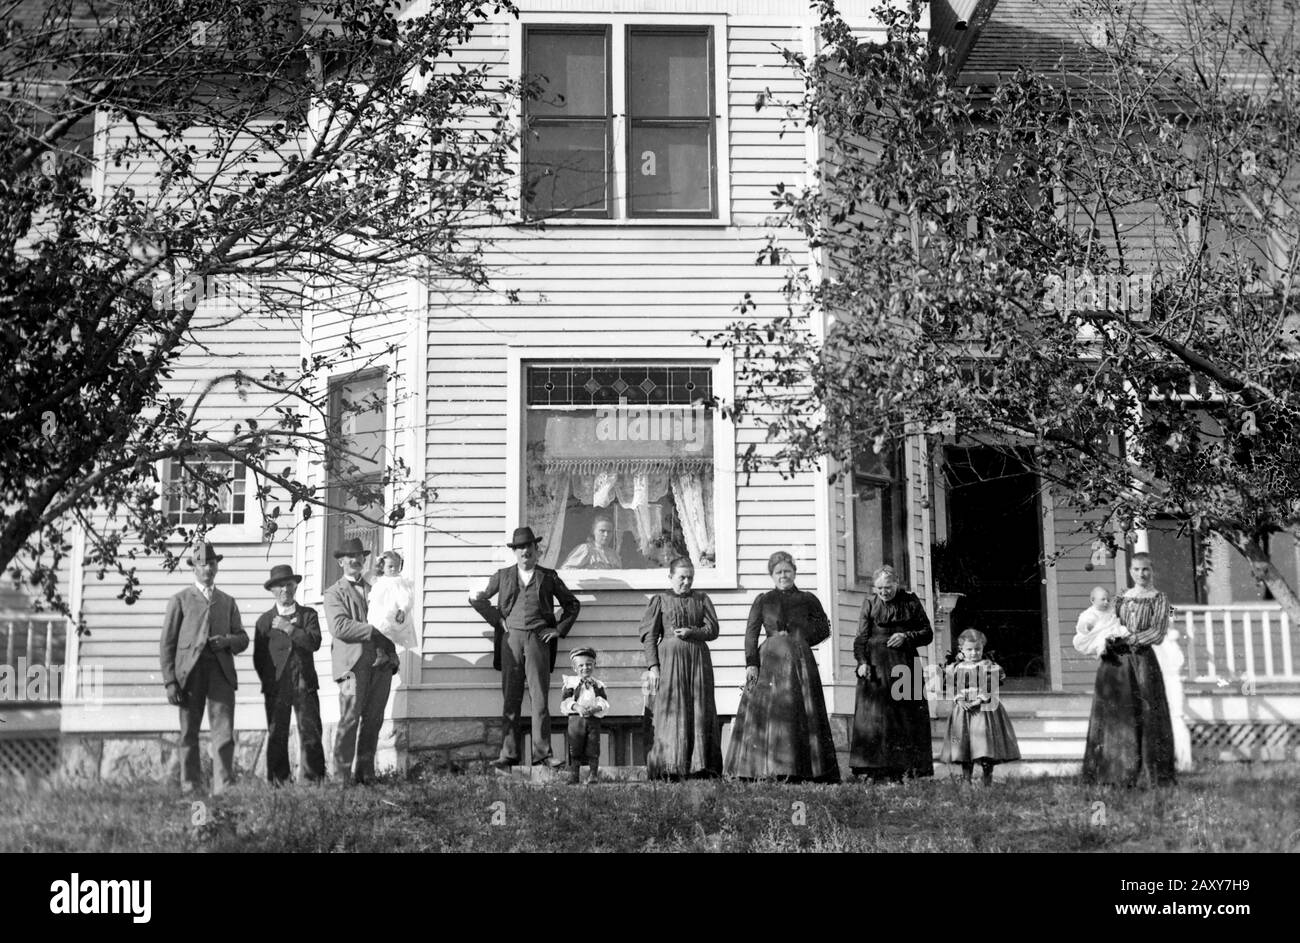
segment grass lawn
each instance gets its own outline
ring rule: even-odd
[[[1300,851],[1300,765],[1221,765],[1184,777],[1174,789],[1144,792],[1082,787],[1072,779],[1007,780],[987,789],[942,780],[893,785],[791,786],[713,781],[681,784],[604,783],[592,786],[535,785],[488,776],[442,776],[410,781],[393,779],[370,788],[300,787],[278,790],[247,781],[201,807],[160,785],[94,785],[0,791],[0,851],[251,851],[263,852],[398,851],[855,851]]]

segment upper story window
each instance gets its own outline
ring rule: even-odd
[[[548,24],[523,27],[523,73],[537,82],[541,92],[525,104],[523,169],[525,214],[531,218],[652,219],[720,219],[719,114],[714,26],[637,25],[631,24],[575,25]]]

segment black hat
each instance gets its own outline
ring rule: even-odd
[[[196,541],[191,548],[191,556],[189,562],[190,567],[194,565],[196,558],[201,562],[219,562],[223,559],[222,555],[216,553],[213,545],[206,541]]]
[[[534,535],[534,533],[530,527],[521,527],[514,530],[511,541],[507,543],[507,547],[513,549],[517,549],[534,544],[540,543],[540,539]]]
[[[590,657],[594,660],[597,659],[597,653],[595,649],[591,647],[581,647],[570,651],[569,656],[571,663],[580,656],[585,656]]]
[[[271,567],[270,577],[264,584],[264,588],[269,590],[276,585],[292,581],[296,584],[301,583],[303,577],[299,575],[294,574],[292,566],[282,564]]]
[[[334,550],[333,555],[336,560],[346,556],[360,555],[367,556],[372,552],[362,546],[361,539],[353,537],[347,540],[338,548]]]

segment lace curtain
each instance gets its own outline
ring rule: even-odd
[[[617,533],[630,529],[636,536],[642,554],[649,557],[666,530],[661,499],[671,492],[688,552],[698,566],[712,567],[715,559],[712,442],[602,440],[596,435],[593,417],[547,416],[543,444],[530,468],[530,494],[547,496],[528,510],[536,532],[544,540],[542,564],[554,568],[562,554],[569,494],[586,507],[611,508]]]

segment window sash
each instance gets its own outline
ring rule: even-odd
[[[604,39],[605,112],[598,114],[538,114],[531,112],[535,105],[525,101],[525,127],[522,144],[521,167],[526,187],[532,175],[529,169],[548,165],[530,160],[530,154],[536,152],[531,129],[551,127],[600,127],[604,135],[604,177],[599,205],[567,207],[543,206],[536,196],[530,201],[524,196],[524,213],[527,218],[612,218],[612,200],[614,123],[612,81],[611,29],[607,26],[598,27],[525,25],[523,42],[523,76],[534,74],[529,53],[531,40],[537,36],[601,35]]]
[[[378,412],[380,428],[359,433],[365,436],[379,435],[380,443],[377,453],[365,467],[344,473],[339,470],[338,464],[350,465],[360,462],[353,455],[342,455],[336,459],[330,456],[328,447],[324,471],[328,508],[323,515],[322,590],[338,579],[339,569],[331,564],[334,549],[347,537],[360,535],[373,554],[379,552],[382,536],[377,526],[350,518],[347,508],[354,503],[347,493],[347,485],[357,486],[382,483],[388,456],[387,430],[388,426],[387,375],[382,371],[365,371],[360,373],[332,378],[329,383],[327,424],[333,436],[342,436],[343,402],[345,398],[354,404],[364,402],[374,392],[382,400],[383,408]],[[383,502],[365,509],[368,516],[381,518],[385,510]]]
[[[624,64],[627,125],[626,142],[627,179],[625,193],[628,218],[716,218],[718,214],[718,187],[714,27],[627,26],[626,31]],[[706,83],[704,98],[706,114],[686,115],[638,114],[634,109],[632,84],[633,64],[633,48],[638,36],[659,37],[672,36],[703,36],[705,53],[704,72]],[[650,208],[644,206],[646,196],[634,193],[634,183],[638,178],[641,162],[635,148],[638,130],[652,128],[685,128],[705,131],[706,177],[708,192],[708,206],[699,208],[682,208],[676,207]]]
[[[854,580],[859,585],[870,585],[873,571],[882,564],[891,564],[898,574],[901,583],[906,585],[911,577],[907,550],[908,531],[905,466],[901,449],[884,456],[872,455],[854,460],[854,470],[850,478],[852,489],[850,512],[854,527],[853,554]],[[880,561],[862,559],[863,540],[859,528],[864,526],[877,528],[880,535]],[[875,506],[872,521],[858,520],[863,508],[869,506],[862,498],[866,493],[873,493]],[[879,472],[887,470],[887,478]]]

